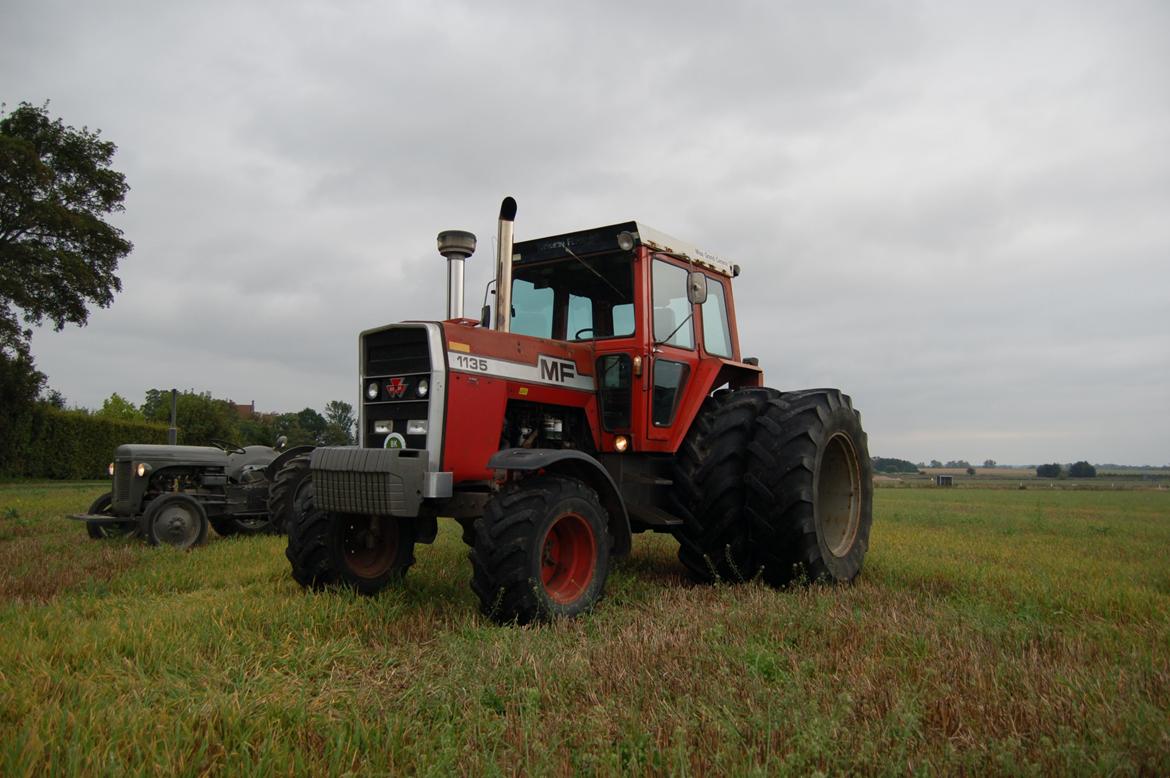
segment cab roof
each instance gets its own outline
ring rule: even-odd
[[[698,265],[730,277],[738,276],[740,267],[711,252],[637,222],[631,221],[622,223],[557,235],[516,242],[513,248],[513,263],[517,266],[569,256],[616,252],[623,249],[619,244],[619,234],[628,233],[633,241],[633,245],[645,245],[652,250],[688,260]]]

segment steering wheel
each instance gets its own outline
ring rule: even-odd
[[[242,454],[246,453],[245,449],[234,443],[219,439],[210,439],[211,444],[221,449],[226,453],[231,453]]]
[[[574,340],[580,340],[583,333],[587,332],[592,333],[594,328],[590,327],[586,327],[578,330],[574,336]]]

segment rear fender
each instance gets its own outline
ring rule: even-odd
[[[525,472],[540,471],[559,474],[574,478],[586,484],[596,492],[602,505],[609,514],[608,529],[614,541],[612,552],[615,556],[626,556],[631,550],[631,532],[628,514],[615,482],[600,462],[591,456],[578,450],[566,449],[534,449],[515,448],[498,451],[490,458],[487,465],[488,469]]]
[[[313,446],[303,445],[294,447],[283,452],[268,464],[265,469],[265,475],[270,482],[274,480],[275,476],[284,465],[294,457],[309,453],[316,447]]]

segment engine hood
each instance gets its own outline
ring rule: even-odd
[[[192,464],[210,466],[228,467],[229,459],[228,455],[220,449],[214,447],[148,444],[128,444],[117,447],[115,454],[115,461],[131,460],[135,462],[148,462],[152,464]]]

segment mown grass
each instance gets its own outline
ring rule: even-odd
[[[240,772],[244,774],[857,774],[1170,774],[1170,493],[879,489],[871,550],[859,585],[776,592],[759,585],[700,587],[684,582],[670,538],[639,536],[633,557],[616,566],[601,607],[580,620],[532,628],[499,628],[477,615],[457,526],[445,524],[435,547],[423,547],[406,583],[375,598],[303,592],[289,577],[281,538],[217,540],[191,553],[149,548],[137,541],[92,541],[63,514],[83,509],[102,488],[100,484],[0,485],[0,775]]]

